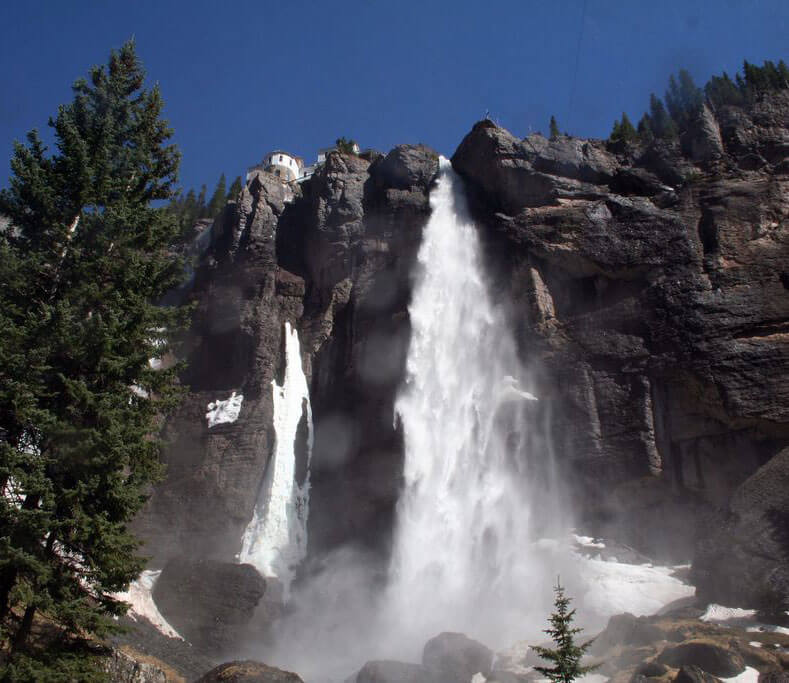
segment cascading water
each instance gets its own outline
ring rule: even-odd
[[[275,576],[282,582],[284,595],[287,600],[295,568],[305,558],[307,541],[307,522],[309,503],[309,471],[313,434],[312,416],[307,381],[303,371],[298,332],[285,322],[285,372],[282,387],[272,380],[273,398],[273,421],[276,442],[274,452],[268,464],[258,501],[251,520],[244,533],[239,561],[252,564],[265,576]],[[306,475],[301,485],[297,480],[297,462],[296,443],[299,424],[306,415],[307,435]]]
[[[432,215],[427,223],[418,257],[420,270],[409,311],[413,333],[407,358],[406,383],[395,405],[405,436],[405,486],[400,502],[387,598],[389,618],[409,624],[417,643],[442,630],[460,630],[495,643],[509,625],[520,625],[516,633],[523,633],[524,605],[528,605],[539,572],[529,550],[532,503],[529,457],[549,455],[530,453],[535,442],[534,396],[520,387],[528,384],[502,311],[494,302],[483,275],[477,231],[469,216],[461,181],[442,157],[438,184],[431,194]]]

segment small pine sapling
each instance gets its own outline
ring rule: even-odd
[[[541,658],[553,663],[554,667],[533,667],[537,671],[554,683],[570,683],[579,677],[596,669],[600,665],[581,666],[580,662],[582,658],[592,644],[593,639],[577,646],[573,637],[583,629],[572,627],[572,623],[575,613],[575,609],[569,610],[571,599],[565,596],[564,589],[557,577],[557,585],[553,588],[556,595],[554,602],[555,611],[549,616],[550,628],[544,630],[554,641],[556,648],[549,648],[537,646],[532,647]]]

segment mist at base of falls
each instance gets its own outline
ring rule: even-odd
[[[546,410],[519,355],[500,302],[488,288],[477,230],[470,217],[461,181],[447,160],[442,158],[438,182],[431,194],[432,215],[424,229],[410,311],[412,331],[404,381],[396,402],[396,419],[401,420],[405,441],[404,486],[398,506],[392,554],[388,569],[351,549],[341,549],[321,560],[321,567],[293,589],[287,616],[274,626],[274,647],[264,654],[267,662],[298,672],[309,683],[344,680],[370,659],[393,659],[420,662],[424,642],[443,631],[459,631],[498,650],[524,639],[540,643],[553,600],[552,588],[559,573],[571,597],[586,591],[577,557],[565,543],[540,541],[540,537],[568,538],[569,515],[558,482],[550,443],[545,434]]]

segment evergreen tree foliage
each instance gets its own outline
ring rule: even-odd
[[[213,218],[219,215],[219,214],[224,207],[227,200],[227,191],[225,174],[222,173],[206,209],[207,213],[207,217]]]
[[[656,138],[667,139],[677,138],[678,132],[676,124],[667,111],[662,101],[654,94],[654,93],[650,95],[650,103],[649,120],[651,131]]]
[[[638,137],[642,143],[647,144],[654,139],[649,115],[645,113],[639,121],[637,128]]]
[[[560,133],[558,125],[556,120],[553,114],[550,119],[549,129],[550,131],[550,139],[555,139],[559,137]]]
[[[226,201],[237,201],[238,197],[241,192],[243,188],[242,180],[240,176],[237,176],[231,185],[229,189],[227,194]]]
[[[336,147],[338,151],[344,154],[355,154],[354,148],[358,144],[352,139],[346,139],[345,137],[341,137],[336,140]]]
[[[187,313],[154,304],[180,281],[182,268],[169,249],[179,230],[174,215],[161,202],[171,199],[179,161],[177,149],[168,143],[172,131],[161,117],[163,104],[158,87],[144,89],[144,73],[132,41],[111,53],[108,65],[94,68],[73,86],[74,97],[50,120],[57,146],[50,155],[35,131],[15,147],[9,188],[0,192],[0,210],[14,226],[0,234],[0,494],[0,635],[11,651],[0,674],[18,678],[32,666],[46,667],[52,652],[33,651],[28,640],[38,611],[67,635],[105,635],[118,627],[110,616],[125,613],[126,605],[115,598],[143,568],[136,539],[126,527],[146,499],[146,489],[160,474],[157,422],[178,400],[175,369],[155,371],[148,361],[167,352]],[[39,680],[59,680],[52,671],[31,676]]]
[[[702,108],[704,100],[702,90],[696,86],[689,72],[681,68],[676,78],[672,75],[669,81],[669,86],[665,95],[666,106],[672,119],[680,129],[685,129],[689,123]]]
[[[614,121],[613,127],[609,139],[612,142],[632,143],[638,139],[638,135],[627,114],[623,112],[620,121]]]
[[[713,106],[730,105],[740,106],[745,102],[744,94],[735,82],[730,78],[725,71],[721,76],[713,76],[705,86],[705,94],[707,98]]]
[[[554,588],[555,596],[554,604],[555,610],[549,618],[550,628],[543,630],[546,634],[550,635],[556,645],[555,649],[538,646],[533,647],[536,653],[543,659],[553,663],[553,667],[533,667],[539,672],[555,683],[570,683],[579,677],[596,669],[600,665],[586,666],[581,666],[580,661],[594,640],[588,641],[581,645],[576,645],[574,637],[583,629],[572,627],[575,611],[569,609],[571,599],[565,596],[563,588],[557,578],[557,584]]]

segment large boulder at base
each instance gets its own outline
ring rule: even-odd
[[[424,667],[418,664],[391,660],[374,660],[366,663],[356,676],[355,683],[429,683],[434,680],[430,672]]]
[[[203,675],[196,683],[303,683],[302,679],[294,673],[271,667],[259,662],[248,660],[244,661],[235,661],[222,664]]]
[[[745,665],[741,656],[735,651],[721,644],[702,639],[696,639],[665,648],[658,657],[656,662],[675,668],[679,668],[691,665],[699,667],[708,673],[724,678],[736,676],[744,671]]]
[[[469,683],[476,672],[486,675],[490,672],[493,659],[493,651],[482,644],[460,633],[444,632],[428,641],[424,648],[422,661],[425,668],[432,672],[436,679],[442,683]]]
[[[104,670],[114,683],[167,683],[168,678],[164,670],[152,662],[139,660],[119,649],[113,649],[104,664]]]
[[[784,611],[789,600],[789,482],[789,448],[785,448],[760,468],[736,490],[723,517],[713,520],[714,531],[699,544],[693,566],[692,579],[697,587],[697,593],[702,601],[757,608],[768,612],[772,609]]]
[[[708,673],[697,666],[693,665],[686,665],[681,668],[674,679],[674,683],[720,683],[720,680],[716,677]]]
[[[777,670],[760,673],[758,680],[758,683],[789,683],[789,672]]]
[[[164,617],[184,638],[194,645],[214,653],[223,651],[235,645],[241,633],[249,622],[265,591],[266,583],[254,567],[247,564],[238,564],[207,560],[201,561],[178,558],[171,561],[165,566],[154,587],[153,596],[157,606]]]
[[[605,630],[594,639],[591,649],[592,654],[601,654],[618,645],[635,646],[649,645],[663,638],[661,629],[644,617],[637,617],[629,613],[611,616]]]

